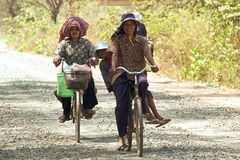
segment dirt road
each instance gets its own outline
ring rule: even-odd
[[[116,150],[116,142],[117,132],[115,122],[114,112],[115,102],[113,94],[108,93],[104,85],[98,68],[93,69],[93,73],[96,85],[98,89],[98,99],[99,103],[96,108],[97,112],[95,116],[89,120],[83,120],[81,133],[82,137],[81,143],[76,143],[74,135],[74,126],[71,121],[63,124],[58,123],[58,116],[62,114],[61,105],[55,98],[52,92],[56,85],[56,73],[59,71],[53,66],[51,57],[47,57],[25,53],[20,53],[10,50],[0,41],[0,155],[0,160],[11,159],[22,159],[26,160],[39,159],[84,159],[88,160],[93,159],[120,159],[133,160],[137,159],[188,160],[219,160],[223,159],[230,160],[235,160],[240,159],[240,114],[238,110],[240,106],[240,96],[238,91],[225,88],[206,87],[206,84],[186,83],[180,82],[164,77],[149,73],[150,88],[153,92],[158,109],[161,115],[173,119],[170,123],[163,127],[157,128],[153,125],[145,124],[144,141],[144,158],[138,158],[136,152],[135,144],[131,152],[120,152]]]

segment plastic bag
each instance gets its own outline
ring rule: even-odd
[[[86,64],[81,65],[74,63],[73,64],[71,67],[71,72],[65,72],[65,77],[68,89],[81,89],[86,90],[88,88],[89,80],[90,80],[92,76],[91,75],[91,67]]]
[[[81,65],[74,63],[73,64],[71,67],[72,71],[77,72],[79,71],[84,72],[91,72],[91,67],[90,67],[86,64]]]
[[[57,74],[57,83],[58,81],[57,90],[57,95],[61,97],[72,97],[74,95],[74,91],[69,89],[67,89],[66,81],[64,76],[64,72],[61,72]]]

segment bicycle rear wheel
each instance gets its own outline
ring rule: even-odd
[[[137,148],[138,156],[141,157],[143,156],[143,122],[142,111],[141,98],[139,97],[135,97],[134,100],[134,125],[136,129],[136,136]]]
[[[80,124],[81,114],[82,108],[81,99],[79,91],[76,91],[76,112],[75,116],[76,114],[75,119],[75,132],[77,143],[80,143]]]

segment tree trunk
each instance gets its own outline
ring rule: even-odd
[[[77,12],[77,7],[78,9],[76,0],[70,0],[69,2],[70,10],[70,14],[69,12],[70,15],[68,16],[76,16]]]

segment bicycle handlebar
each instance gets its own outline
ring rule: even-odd
[[[121,69],[128,73],[129,74],[133,75],[137,75],[142,73],[148,69],[146,68],[153,67],[152,65],[149,65],[147,66],[140,71],[132,71],[132,72],[127,69],[124,67],[120,66],[115,69]]]
[[[86,60],[84,64],[86,64],[90,65],[93,61],[92,57],[91,59],[90,57],[87,61]],[[61,61],[65,61],[65,60],[62,56],[60,59]]]

